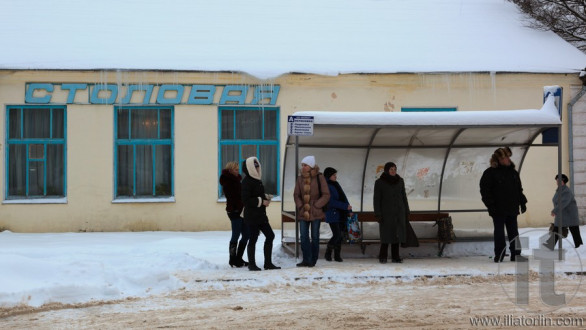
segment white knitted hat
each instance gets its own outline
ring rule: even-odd
[[[309,167],[314,168],[315,166],[315,157],[311,155],[309,156],[307,156],[302,159],[301,164],[307,164]]]

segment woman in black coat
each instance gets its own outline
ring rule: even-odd
[[[526,210],[527,199],[523,193],[522,185],[519,174],[515,169],[515,165],[510,159],[512,152],[509,147],[503,147],[495,150],[490,160],[490,167],[485,170],[480,181],[480,191],[483,202],[487,208],[489,213],[493,220],[494,230],[494,262],[502,262],[504,258],[506,245],[505,234],[505,227],[507,234],[511,256],[511,261],[515,261],[516,255],[520,255],[521,247],[516,245],[516,238],[519,236],[517,218],[520,209],[523,214]]]
[[[247,266],[249,262],[245,262],[242,258],[249,238],[249,231],[248,226],[244,223],[244,219],[240,216],[244,206],[241,197],[241,182],[242,178],[239,172],[239,167],[237,162],[228,162],[222,172],[219,181],[222,186],[223,191],[226,198],[226,211],[231,222],[232,235],[229,245],[229,265],[238,267]],[[237,242],[241,234],[242,236],[239,243]]]
[[[397,169],[396,165],[392,162],[387,162],[384,167],[384,171],[375,183],[373,200],[375,216],[379,224],[379,229],[381,245],[379,255],[379,260],[382,264],[387,262],[389,244],[391,245],[392,263],[401,263],[402,259],[399,254],[399,249],[400,243],[407,243],[407,229],[410,210],[405,190],[404,180],[396,173]]]
[[[265,194],[264,187],[261,180],[261,168],[260,163],[256,157],[249,157],[243,163],[243,171],[246,175],[242,182],[242,200],[244,204],[244,220],[250,229],[250,236],[247,249],[249,263],[248,268],[252,271],[260,271],[261,269],[256,265],[255,258],[255,246],[261,231],[265,236],[264,249],[264,270],[281,269],[272,263],[272,246],[275,235],[269,223],[266,213],[266,208],[270,203],[270,197]]]

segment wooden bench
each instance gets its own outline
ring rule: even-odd
[[[433,222],[437,223],[438,220],[444,218],[449,217],[449,213],[441,213],[433,212],[435,213],[423,212],[412,212],[409,216],[409,222]],[[364,233],[364,223],[368,223],[377,222],[373,212],[355,212],[358,216],[358,220],[360,224],[361,232]],[[439,236],[434,238],[419,238],[419,242],[424,243],[438,243],[438,256],[442,256],[444,248],[447,243],[439,240]],[[366,246],[372,244],[380,244],[380,239],[362,239],[360,244],[363,255],[365,252]],[[295,215],[289,212],[282,211],[282,223],[295,223]],[[321,244],[325,244],[327,241],[320,241]]]

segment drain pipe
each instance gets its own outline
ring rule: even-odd
[[[573,143],[573,121],[572,117],[573,105],[580,100],[580,99],[586,92],[586,78],[581,90],[568,104],[568,137],[569,159],[569,163],[570,177],[569,179],[571,183],[571,189],[574,194],[574,166]],[[586,74],[582,70],[581,77]]]

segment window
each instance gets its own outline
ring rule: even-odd
[[[115,107],[115,197],[128,198],[169,197],[173,195],[173,107]]]
[[[279,189],[279,112],[279,107],[225,107],[219,107],[219,142],[220,146],[219,173],[229,161],[236,161],[242,166],[242,161],[251,156],[256,156],[262,164],[262,179],[266,194],[278,195]],[[219,196],[223,195],[220,185]]]
[[[7,139],[6,163],[7,167],[6,179],[7,183],[6,190],[6,199],[48,198],[62,197],[66,196],[66,131],[65,127],[66,119],[66,106],[7,106],[7,127],[6,131]]]

